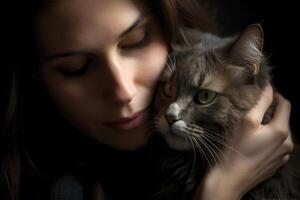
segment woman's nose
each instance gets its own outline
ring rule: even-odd
[[[110,94],[108,99],[116,103],[120,104],[124,104],[128,103],[132,101],[136,94],[136,87],[134,79],[134,74],[132,66],[128,66],[120,59],[114,58],[110,58],[108,61],[107,69],[109,73],[110,77],[109,79],[112,80],[107,83],[107,88],[110,88],[110,92],[106,94]]]

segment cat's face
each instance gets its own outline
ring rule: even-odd
[[[191,47],[177,50],[170,57],[170,61],[161,78],[161,83],[155,101],[156,114],[155,125],[158,131],[163,134],[166,141],[170,147],[179,150],[193,150],[193,148],[205,151],[215,151],[215,147],[224,145],[225,140],[229,138],[232,130],[239,121],[245,112],[249,110],[256,103],[261,91],[255,80],[257,74],[257,67],[261,63],[253,63],[250,65],[241,65],[242,57],[250,58],[248,56],[240,54],[241,48],[236,45],[242,45],[243,48],[248,42],[250,50],[254,43],[249,43],[249,37],[245,38],[241,37],[236,41],[232,40],[226,40],[209,36],[204,36],[202,43]],[[250,53],[255,50],[260,53],[255,46]]]

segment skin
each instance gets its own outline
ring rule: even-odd
[[[117,128],[110,123],[130,116],[149,107],[160,75],[164,67],[167,58],[168,48],[156,18],[147,14],[147,9],[130,0],[84,0],[71,0],[59,0],[49,4],[38,13],[36,20],[36,41],[40,54],[39,79],[63,116],[75,127],[90,138],[119,150],[135,150],[145,145],[150,135],[148,123],[148,111],[143,112],[142,119],[136,128]],[[206,173],[206,177],[201,182],[194,198],[204,200],[215,199],[230,200],[239,199],[248,191],[256,185],[272,176],[280,167],[286,163],[293,148],[289,126],[290,103],[280,95],[276,95],[277,106],[274,117],[269,124],[261,125],[261,121],[266,110],[272,102],[273,92],[271,87],[266,87],[257,106],[250,111],[239,128],[235,132],[236,136],[232,141],[231,145],[236,151],[229,150],[224,153],[223,168],[215,167]],[[71,76],[67,72],[78,70],[87,63],[89,63],[81,75]],[[138,45],[145,35],[145,30],[149,31],[149,40],[143,45]],[[141,16],[145,17],[131,29]]]
[[[36,24],[37,41],[41,54],[41,63],[39,69],[40,78],[45,88],[64,117],[84,134],[102,143],[121,150],[133,150],[141,147],[146,144],[150,133],[146,118],[140,126],[130,129],[119,129],[111,126],[106,122],[113,122],[133,115],[149,107],[159,76],[167,59],[168,48],[162,35],[158,21],[144,9],[131,1],[126,0],[118,1],[108,1],[90,0],[86,1],[74,0],[72,4],[68,1],[61,0],[39,13]],[[73,71],[80,69],[90,59],[92,60],[85,74],[73,77],[62,74],[60,70]],[[149,31],[149,40],[142,47],[131,47],[143,39],[145,31]],[[52,56],[60,53],[79,52],[78,54],[70,56],[54,57]],[[129,31],[127,30],[138,21],[139,17],[143,17],[135,28]],[[145,111],[145,119],[148,111]]]

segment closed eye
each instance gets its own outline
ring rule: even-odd
[[[89,66],[93,61],[93,59],[89,59],[84,65],[77,70],[72,70],[72,71],[70,70],[60,69],[60,71],[64,76],[68,76],[72,77],[84,75],[88,70]]]
[[[141,48],[148,44],[148,43],[150,40],[150,32],[148,27],[142,27],[136,30],[125,38],[120,42],[119,47],[122,50],[129,50],[139,48]]]

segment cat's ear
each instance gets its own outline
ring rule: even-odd
[[[230,52],[230,58],[238,65],[247,67],[253,74],[257,74],[258,73],[260,64],[262,60],[263,54],[262,55],[263,49],[263,30],[260,24],[253,24],[249,26],[248,26],[236,39],[231,47]]]

